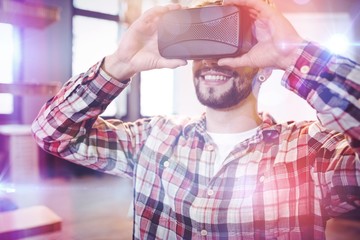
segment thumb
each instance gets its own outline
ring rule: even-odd
[[[248,66],[249,67],[254,65],[249,56],[247,55],[249,54],[246,54],[239,57],[233,58],[223,58],[218,60],[218,65],[221,66],[228,66],[233,68],[240,67]]]
[[[158,62],[159,66],[157,67],[162,68],[169,68],[173,69],[179,67],[187,65],[187,61],[186,60],[178,59],[170,59],[161,58]]]

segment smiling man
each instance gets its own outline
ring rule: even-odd
[[[52,154],[84,166],[111,174],[131,178],[134,185],[134,239],[325,239],[326,221],[331,218],[359,219],[360,213],[360,162],[359,158],[360,148],[360,65],[341,56],[333,55],[313,42],[304,41],[279,11],[260,0],[226,0],[225,5],[235,4],[241,7],[248,7],[256,19],[255,28],[257,42],[248,53],[231,58],[195,60],[193,64],[194,84],[199,101],[206,106],[206,111],[197,118],[156,116],[131,122],[103,119],[99,116],[113,99],[127,87],[133,75],[145,70],[161,68],[174,68],[187,64],[185,60],[164,58],[159,54],[157,42],[157,27],[159,16],[181,6],[173,5],[153,8],[142,15],[124,34],[117,50],[84,73],[69,80],[58,94],[46,103],[32,125],[32,129],[36,140],[41,147]],[[285,70],[282,82],[286,88],[303,98],[317,111],[319,121],[275,123],[269,115],[257,113],[257,97],[259,87],[269,76],[272,68]]]

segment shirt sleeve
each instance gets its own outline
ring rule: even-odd
[[[328,129],[343,133],[348,137],[352,147],[358,154],[360,150],[360,65],[346,58],[331,54],[327,51],[313,43],[308,43],[301,51],[296,64],[287,70],[282,80],[285,87],[293,91],[308,102],[317,112],[317,116],[321,124]]]
[[[100,67],[102,62],[99,62],[86,72],[70,79],[57,94],[44,105],[32,125],[32,131],[35,139],[39,146],[49,153],[87,167],[98,170],[117,175],[123,175],[131,177],[133,165],[132,156],[140,146],[145,134],[146,120],[139,123],[124,123],[119,120],[106,121],[99,116],[106,108],[111,101],[118,96],[129,83],[130,79],[124,83],[112,78],[103,71]]]
[[[316,111],[319,122],[312,125],[309,130],[309,144],[315,156],[314,166],[312,176],[319,191],[317,193],[322,200],[323,206],[330,216],[340,216],[360,219],[360,136],[360,66],[355,62],[343,57],[332,54],[314,43],[308,43],[299,52],[299,56],[295,64],[286,71],[282,81],[285,87],[289,89],[307,101]]]

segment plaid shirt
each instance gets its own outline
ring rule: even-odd
[[[269,118],[263,115],[263,121],[256,135],[238,144],[228,156],[219,171],[214,174],[213,167],[218,148],[206,132],[206,115],[196,118],[158,116],[127,123],[117,120],[104,120],[98,116],[106,107],[127,85],[112,79],[100,69],[100,62],[87,72],[69,80],[60,92],[43,107],[32,127],[37,142],[46,151],[76,163],[111,174],[132,178],[134,186],[134,239],[324,239],[325,224],[329,217],[344,216],[359,218],[360,196],[360,161],[358,155],[360,151],[360,100],[360,66],[347,59],[333,56],[314,44],[310,43],[300,50],[296,65],[286,71],[283,80],[284,85],[305,99],[317,110],[319,122],[291,122],[276,124]]]

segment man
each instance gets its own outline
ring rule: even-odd
[[[109,56],[86,72],[69,80],[60,92],[44,106],[32,127],[37,142],[46,151],[76,163],[111,174],[132,178],[134,185],[134,239],[325,239],[325,223],[330,217],[359,218],[360,208],[359,168],[360,136],[359,65],[347,59],[335,56],[313,43],[304,41],[277,9],[259,0],[228,0],[223,3],[249,7],[256,18],[256,34],[258,42],[247,54],[234,58],[196,60],[193,65],[194,83],[199,100],[207,107],[205,113],[197,119],[159,116],[126,123],[116,120],[106,121],[98,116],[106,107],[127,85],[134,74],[146,70],[158,68],[174,68],[187,64],[184,60],[163,58],[159,55],[156,38],[156,22],[161,14],[180,7],[176,5],[153,8],[142,15],[125,33],[116,52]],[[292,122],[276,125],[268,115],[259,116],[256,107],[256,86],[268,78],[271,68],[286,70],[283,80],[283,85],[305,99],[318,113],[319,122]]]

